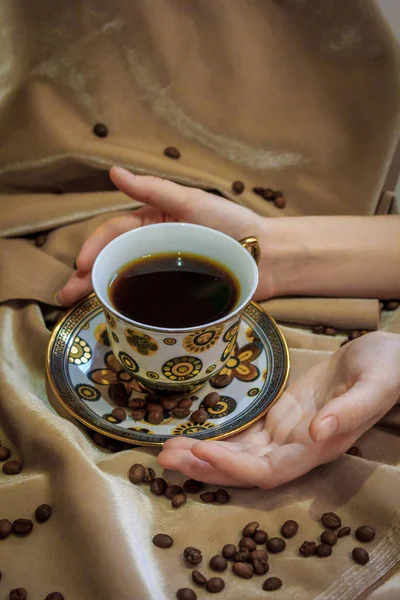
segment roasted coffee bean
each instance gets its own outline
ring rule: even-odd
[[[232,570],[234,574],[240,577],[245,579],[249,579],[253,577],[254,570],[253,569],[252,565],[249,564],[245,562],[235,562],[232,567]]]
[[[159,404],[161,400],[161,396],[157,394],[152,393],[150,394],[146,394],[145,398],[148,403],[154,402],[158,404]]]
[[[335,328],[328,326],[326,328],[325,326],[324,334],[330,336],[336,336],[337,334],[337,332]]]
[[[6,461],[10,457],[11,453],[9,449],[5,447],[1,446],[0,447],[0,461]]]
[[[146,411],[143,409],[133,409],[131,413],[132,419],[136,421],[140,421],[144,419],[146,416]]]
[[[164,494],[168,486],[167,482],[165,479],[157,477],[151,483],[150,488],[151,492],[158,496],[160,496]]]
[[[266,591],[274,591],[278,589],[282,586],[282,581],[280,578],[276,577],[269,577],[264,581],[263,586],[263,590]]]
[[[151,468],[145,468],[145,472],[143,480],[145,482],[150,482],[154,480],[155,478],[155,471]]]
[[[159,403],[152,401],[147,403],[146,407],[145,407],[147,412],[150,413],[154,411],[157,412],[163,412],[163,407]]]
[[[165,491],[165,495],[168,499],[172,500],[173,498],[179,494],[183,494],[183,490],[181,486],[175,485],[168,485],[168,486]]]
[[[315,550],[315,554],[319,557],[326,557],[330,556],[332,552],[332,546],[325,543],[320,543],[322,544],[317,545]]]
[[[346,453],[352,456],[354,456],[362,458],[362,453],[360,449],[358,447],[354,446],[350,448]]]
[[[35,511],[35,516],[36,520],[40,523],[44,523],[45,522],[51,517],[52,513],[52,508],[50,505],[46,504],[42,504],[37,507]]]
[[[217,593],[221,592],[224,588],[225,584],[224,580],[218,577],[213,577],[207,581],[206,588],[208,592],[213,593]]]
[[[236,562],[247,562],[249,559],[250,552],[247,548],[241,547],[243,548],[239,548],[235,555],[234,560]]]
[[[232,561],[235,557],[237,550],[236,546],[233,544],[226,544],[222,549],[222,556],[227,559]]]
[[[126,418],[126,413],[124,409],[122,408],[114,408],[111,413],[111,414],[117,421],[121,422],[125,420]]]
[[[204,410],[200,409],[195,411],[191,414],[190,420],[195,424],[203,424],[207,421],[208,417],[208,413]]]
[[[242,532],[242,536],[245,537],[249,537],[253,536],[256,532],[259,526],[259,522],[250,522],[243,528]]]
[[[111,401],[119,407],[125,407],[128,403],[129,397],[129,393],[126,388],[124,384],[120,382],[116,384],[111,384],[109,387],[109,394]]]
[[[257,195],[258,195],[262,196],[265,190],[266,189],[260,186],[254,186],[252,189],[253,192]]]
[[[223,556],[219,555],[215,555],[210,559],[209,564],[210,568],[216,571],[217,571],[221,572],[226,570],[228,565],[227,566],[227,561]]]
[[[214,387],[218,388],[222,388],[227,386],[230,382],[230,376],[226,374],[220,374],[213,377],[212,382]]]
[[[169,397],[166,398],[163,398],[161,401],[161,406],[166,410],[170,411],[178,406],[178,400],[177,398]]]
[[[358,339],[360,336],[361,338],[361,332],[358,330],[355,330],[351,331],[348,337],[350,341],[351,340]]]
[[[351,528],[347,526],[339,530],[338,534],[336,535],[340,538],[349,535],[351,532]]]
[[[355,532],[355,535],[358,540],[364,542],[368,542],[372,541],[375,537],[375,531],[372,527],[365,525],[357,528]]]
[[[238,180],[237,180],[232,183],[232,189],[235,194],[240,194],[244,191],[245,187],[245,185],[242,181]]]
[[[154,545],[160,548],[166,549],[171,547],[173,544],[173,540],[169,535],[160,533],[155,535],[152,540]]]
[[[181,154],[178,148],[171,146],[167,147],[166,147],[164,151],[164,155],[172,159],[179,159],[181,155]]]
[[[107,446],[107,440],[105,436],[97,432],[94,432],[93,435],[92,439],[95,444],[99,447],[102,448],[106,448]]]
[[[312,330],[314,334],[320,334],[324,333],[325,329],[325,326],[323,325],[317,325],[312,327]]]
[[[369,559],[369,555],[367,551],[363,548],[357,547],[352,550],[352,554],[353,560],[357,563],[361,565],[364,565],[368,563]]]
[[[252,538],[248,537],[245,537],[240,540],[239,545],[240,548],[247,548],[250,552],[255,551],[257,547],[256,543]]]
[[[133,465],[132,465],[129,471],[129,478],[131,482],[131,483],[135,484],[140,483],[144,480],[145,474],[145,469],[143,465],[138,463]]]
[[[258,558],[251,562],[253,563],[252,564],[254,569],[255,574],[259,575],[263,575],[267,573],[269,569],[269,566],[268,559],[262,558]]]
[[[268,561],[268,552],[265,550],[257,549],[249,553],[249,559],[252,564],[255,560],[262,559]]]
[[[8,475],[13,475],[18,474],[23,470],[23,466],[22,463],[16,460],[10,460],[12,461],[5,462],[3,465],[3,472]]]
[[[52,592],[46,596],[45,600],[64,600],[64,595],[59,592]]]
[[[252,535],[253,539],[258,545],[261,544],[265,544],[268,539],[268,533],[263,530],[258,530]]]
[[[192,589],[188,588],[182,588],[178,590],[176,594],[177,600],[197,600],[197,596],[195,592]]]
[[[143,398],[134,398],[128,401],[129,408],[136,410],[137,409],[143,409],[145,406],[146,408],[147,401]]]
[[[183,485],[183,490],[187,493],[194,494],[198,493],[203,489],[204,485],[202,482],[192,479],[188,479],[190,480],[185,481]]]
[[[276,198],[281,196],[282,194],[276,192],[270,188],[265,188],[263,191],[262,195],[265,200],[270,201],[274,201]]]
[[[275,207],[281,209],[285,208],[286,204],[286,200],[284,196],[277,196],[273,201]]]
[[[220,400],[220,394],[217,392],[211,392],[204,397],[203,403],[204,407],[209,408],[213,408]]]
[[[202,555],[200,550],[194,547],[187,547],[183,552],[184,557],[189,564],[196,565],[201,563],[202,561]]]
[[[193,401],[189,398],[182,398],[178,403],[178,407],[181,408],[191,408]]]
[[[196,395],[192,395],[191,397],[190,395],[190,399],[193,401],[196,401],[200,398]]]
[[[327,544],[331,546],[334,546],[337,542],[337,536],[335,532],[331,530],[326,530],[321,534],[320,539],[322,544]]]
[[[107,137],[108,133],[108,127],[103,123],[96,123],[94,127],[93,128],[93,132],[97,137],[101,137],[102,138]]]
[[[215,502],[216,499],[215,492],[206,492],[202,494],[200,494],[200,498],[203,502],[207,503],[210,503]]]
[[[25,588],[18,588],[10,590],[9,599],[12,600],[26,600],[28,596],[27,592]]]
[[[4,539],[8,537],[10,534],[12,530],[12,526],[11,522],[7,519],[0,519],[0,539]]]
[[[340,528],[342,524],[341,520],[336,514],[332,512],[327,512],[329,513],[324,513],[321,518],[321,520],[324,526],[331,529],[335,529]]]
[[[32,530],[34,525],[32,521],[30,519],[20,518],[14,521],[12,525],[12,529],[15,534],[24,535],[25,535],[29,534]]]
[[[180,419],[188,417],[188,416],[190,413],[190,409],[188,408],[177,408],[179,407],[172,409],[172,415],[176,418]]]
[[[272,553],[278,553],[284,550],[286,546],[286,542],[281,538],[277,537],[272,537],[274,538],[269,538],[266,544],[266,549]]]
[[[298,529],[298,524],[296,521],[292,520],[287,520],[282,526],[280,531],[284,538],[289,539],[291,538],[297,533]]]
[[[171,504],[173,508],[179,508],[184,504],[186,503],[187,498],[185,494],[184,493],[180,493],[173,497]]]
[[[391,311],[397,310],[399,308],[400,304],[398,301],[390,301],[386,303],[385,304],[384,306],[386,310]]]
[[[216,490],[215,495],[215,501],[220,504],[225,504],[229,502],[230,500],[230,496],[228,492],[224,489],[221,488]]]
[[[317,544],[313,541],[304,541],[300,547],[299,552],[302,556],[306,557],[311,556],[315,554]]]
[[[160,424],[163,420],[163,413],[160,411],[153,411],[149,413],[147,417],[147,421],[152,424],[156,425]]]
[[[202,586],[204,587],[207,583],[207,579],[202,573],[197,570],[193,570],[192,573],[192,581],[197,585]]]

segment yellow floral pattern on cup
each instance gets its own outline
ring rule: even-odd
[[[177,357],[167,361],[162,368],[163,375],[172,381],[185,381],[197,376],[200,372],[202,368],[202,361],[196,357],[188,356],[184,356],[182,357]]]
[[[183,341],[183,346],[186,351],[192,353],[202,353],[208,350],[214,346],[221,336],[224,328],[223,323],[218,325],[212,326],[192,332],[185,337]]]

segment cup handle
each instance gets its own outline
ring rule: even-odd
[[[250,236],[245,238],[244,238],[239,242],[245,249],[249,251],[258,266],[261,256],[261,252],[259,242],[257,237]]]

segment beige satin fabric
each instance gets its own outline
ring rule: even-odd
[[[7,477],[0,471],[0,518],[31,517],[37,505],[47,501],[55,507],[53,517],[24,540],[12,536],[0,544],[0,596],[6,598],[13,587],[25,587],[33,600],[59,589],[67,600],[171,600],[179,587],[190,586],[190,573],[179,557],[187,544],[203,550],[205,574],[212,576],[205,562],[226,543],[238,540],[242,525],[256,519],[274,536],[285,518],[297,518],[301,529],[284,554],[271,559],[271,575],[281,576],[285,585],[275,597],[299,600],[352,600],[369,595],[377,600],[391,600],[398,591],[398,579],[390,577],[399,561],[400,527],[400,422],[398,406],[359,441],[365,459],[346,456],[274,491],[232,490],[232,503],[224,508],[203,505],[193,498],[178,512],[172,511],[167,500],[151,496],[147,487],[133,487],[126,478],[130,465],[137,461],[156,468],[156,451],[134,448],[114,455],[94,447],[85,429],[71,419],[47,390],[43,363],[50,334],[42,317],[55,318],[55,294],[70,275],[82,243],[99,223],[138,204],[113,189],[106,171],[115,162],[140,173],[151,173],[219,192],[269,217],[315,214],[373,214],[399,129],[399,99],[398,50],[373,1],[309,0],[116,0],[75,0],[65,3],[0,0],[0,132],[0,341],[0,440],[26,465],[20,476]],[[280,320],[290,348],[292,380],[339,347],[345,336],[342,331],[336,338],[312,335],[310,326],[319,322],[342,329],[378,327],[378,299],[270,299],[263,306]],[[320,534],[318,519],[325,510],[334,510],[352,527],[368,522],[378,530],[369,565],[362,570],[348,559],[355,540],[345,538],[326,562],[302,559],[296,551],[302,541]],[[221,600],[264,598],[260,578],[244,582],[227,573]],[[288,207],[282,212],[250,191],[255,184],[284,190]],[[154,548],[150,540],[157,531],[171,534],[176,542],[169,552]],[[400,333],[400,317],[398,312],[381,314],[380,327]],[[162,155],[166,145],[178,145],[183,157],[175,162]],[[106,122],[110,135],[102,140],[91,134],[95,122]],[[242,196],[232,195],[231,182],[241,178],[247,186]],[[37,249],[31,235],[50,230],[45,244]],[[183,482],[181,475],[166,473],[170,482]]]

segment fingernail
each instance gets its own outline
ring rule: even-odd
[[[317,437],[317,441],[320,442],[324,441],[333,436],[337,430],[338,424],[336,417],[332,416],[327,416],[329,417],[324,418],[321,423],[318,429]]]

